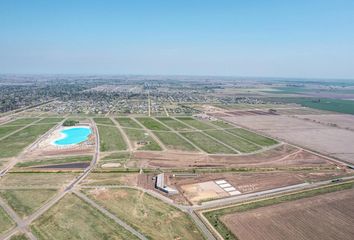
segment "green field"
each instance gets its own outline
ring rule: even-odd
[[[214,129],[216,128],[212,125],[202,121],[197,120],[191,117],[177,117],[175,118],[195,128],[201,130]]]
[[[126,159],[130,157],[130,153],[128,152],[114,152],[116,153],[112,153],[108,155],[105,155],[107,156],[101,158],[100,160],[106,161],[104,160],[120,159]]]
[[[53,189],[13,189],[11,190],[0,190],[0,195],[17,214],[22,218],[28,216],[38,209],[49,199],[54,196],[57,191]]]
[[[230,128],[234,127],[234,126],[224,121],[220,120],[215,120],[217,121],[213,121],[209,122],[212,123],[212,124],[217,126],[221,128]]]
[[[20,233],[12,236],[11,236],[10,240],[28,240],[28,239],[25,234]]]
[[[172,118],[168,117],[158,117],[157,119],[166,125],[173,129],[177,131],[191,130],[192,128]]]
[[[98,131],[99,131],[100,145],[100,151],[113,151],[126,150],[127,146],[118,128],[109,126],[97,125]]]
[[[203,214],[214,228],[219,232],[224,239],[237,240],[237,238],[223,223],[219,218],[224,215],[236,212],[241,212],[251,210],[256,208],[268,206],[285,202],[292,201],[303,198],[316,196],[316,195],[353,188],[354,184],[353,182],[349,182],[336,185],[331,185],[324,187],[316,189],[308,190],[302,192],[289,194],[281,196],[264,199],[259,200],[248,203],[243,203],[233,206],[216,210],[205,212]]]
[[[133,189],[111,189],[105,191],[104,195],[107,197],[100,197],[100,195],[91,191],[85,191],[86,194],[95,201],[106,208],[111,212],[132,226],[150,239],[194,239],[203,239],[201,234],[191,220],[188,215],[169,205],[143,192]]]
[[[7,126],[4,127],[0,126],[0,138],[4,137],[9,134],[13,132],[18,129],[22,128],[24,126],[9,126],[5,127]]]
[[[144,150],[159,151],[163,150],[161,148],[151,136],[149,136],[147,132],[143,130],[142,130],[126,128],[124,130],[127,135],[129,139],[132,143],[133,145],[137,143],[139,141],[145,141],[148,143],[145,145],[143,145],[137,148],[139,150]]]
[[[247,153],[255,151],[261,149],[260,147],[247,141],[243,139],[230,134],[222,130],[209,130],[203,132],[207,134],[230,146],[243,153]]]
[[[0,158],[8,157],[12,157],[18,155],[21,151],[22,153],[23,149],[32,143],[38,138],[49,130],[55,125],[53,124],[42,124],[40,125],[35,125],[29,126],[10,136],[0,141]]]
[[[79,174],[75,173],[14,173],[10,172],[3,176],[0,180],[0,187],[19,187],[23,188],[30,187],[57,188],[63,187],[71,182]]]
[[[41,120],[37,123],[58,123],[62,121],[63,120],[65,119],[63,118],[45,118]]]
[[[142,127],[136,122],[132,119],[127,117],[118,117],[120,118],[115,118],[122,127],[134,128],[138,128],[141,129]]]
[[[169,131],[169,129],[167,128],[159,122],[152,118],[146,117],[140,117],[138,118],[134,118],[137,120],[148,129],[153,130]]]
[[[41,216],[41,217],[31,224],[31,229],[34,235],[39,239],[54,239],[58,240],[77,239],[93,240],[102,239],[136,239],[136,237],[116,223],[88,204],[72,194],[68,194],[55,205]]]
[[[15,224],[8,214],[6,213],[4,209],[0,207],[0,234],[1,234],[8,230],[14,226],[15,226]]]
[[[20,162],[15,165],[15,167],[27,167],[43,165],[56,164],[70,163],[79,162],[89,162],[92,160],[92,156],[83,156],[79,155],[81,156],[73,156],[62,158],[54,158],[46,159],[34,160],[30,161]]]
[[[1,126],[12,125],[20,125],[24,126],[34,122],[40,119],[38,118],[21,118],[17,119],[13,121],[7,123]]]
[[[234,154],[237,152],[235,152],[231,149],[225,146],[204,134],[200,132],[181,132],[181,134],[192,142],[197,146],[206,152],[211,154],[220,153]]]
[[[232,128],[234,129],[230,129],[226,130],[226,131],[241,137],[250,141],[261,146],[270,146],[278,143],[276,140],[262,136],[244,129],[240,128]]]
[[[111,119],[107,118],[93,118],[93,119],[97,125],[98,124],[110,125],[114,126],[115,125]]]
[[[196,151],[195,147],[188,142],[184,139],[175,133],[173,132],[160,132],[156,131],[154,132],[153,132],[162,142],[168,149],[178,150],[187,151]]]

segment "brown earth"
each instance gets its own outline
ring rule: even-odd
[[[221,217],[221,221],[241,240],[257,240],[266,239],[281,240],[285,239],[292,240],[305,240],[309,239],[318,240],[330,240],[334,239],[351,240],[354,236],[354,189],[341,191],[279,204],[271,206],[259,208],[244,212],[229,214]]]

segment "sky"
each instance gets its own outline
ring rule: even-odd
[[[354,78],[354,0],[249,0],[124,0],[0,0],[0,73],[35,74],[126,74],[203,75],[285,77],[318,78]]]

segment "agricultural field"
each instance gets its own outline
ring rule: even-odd
[[[31,214],[40,207],[53,196],[57,191],[54,189],[9,189],[7,190],[0,190],[0,197],[3,198],[12,209],[17,212],[18,215],[23,218]]]
[[[159,138],[168,149],[186,151],[196,151],[196,148],[184,139],[177,134],[173,132],[160,132],[156,131],[152,133]]]
[[[136,237],[109,218],[104,215],[98,210],[94,208],[73,194],[68,194],[55,205],[41,216],[41,217],[31,224],[31,230],[38,239],[55,239],[59,240],[74,239],[85,239],[89,240],[104,239],[136,239]]]
[[[174,119],[170,117],[158,117],[157,119],[169,127],[177,131],[185,131],[192,130],[192,128],[181,122]]]
[[[32,125],[25,128],[9,136],[2,140],[0,140],[0,158],[11,157],[18,155],[19,153],[23,151],[23,149],[32,143],[42,135],[52,128],[55,124],[42,124],[38,125]]]
[[[204,134],[200,132],[181,132],[181,136],[182,135],[188,139],[204,151],[208,153],[219,153],[236,154],[236,152],[230,148],[227,147]]]
[[[203,213],[204,215],[217,231],[226,239],[269,239],[336,239],[341,235],[340,239],[351,239],[353,231],[350,223],[354,221],[354,205],[350,203],[354,200],[353,189],[353,182],[348,182],[295,193],[238,204],[233,206],[216,210],[207,211]],[[257,231],[253,230],[257,227]]]
[[[147,194],[137,190],[131,189],[98,189],[96,190],[87,190],[85,193],[90,197],[126,222],[151,239],[203,239],[201,234],[186,214],[167,204]]]
[[[110,127],[112,126],[97,125],[100,137],[100,149],[102,152],[111,151],[115,151],[126,150],[127,146],[119,130],[119,129],[114,126]]]
[[[190,126],[196,129],[202,130],[215,129],[216,127],[212,125],[202,121],[197,120],[191,117],[177,117],[175,118]]]
[[[145,150],[156,151],[160,151],[162,150],[160,146],[156,142],[146,131],[137,129],[124,128],[123,131],[125,132],[132,144],[138,150]],[[139,144],[139,142],[143,142],[144,143],[143,145]]]
[[[209,130],[203,132],[205,133],[224,143],[240,152],[244,153],[248,153],[261,149],[260,147],[248,141],[238,137],[230,134],[222,130]]]
[[[97,124],[110,125],[114,126],[114,124],[112,120],[108,118],[93,118],[93,119],[95,122]]]
[[[0,234],[1,234],[8,230],[14,226],[15,226],[15,224],[14,222],[5,211],[4,209],[0,207]]]
[[[138,121],[148,129],[152,130],[169,131],[169,129],[167,128],[159,122],[152,118],[144,117],[137,117],[139,118],[134,118]]]
[[[141,129],[142,127],[136,122],[132,119],[128,117],[118,117],[120,118],[115,118],[115,119],[119,124],[120,126],[130,128],[136,128]]]

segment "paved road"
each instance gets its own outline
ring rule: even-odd
[[[147,240],[147,238],[143,235],[130,226],[114,215],[101,206],[96,203],[85,195],[78,191],[75,191],[74,189],[73,193],[75,194],[83,200],[100,211],[107,216],[113,220],[128,231],[135,235],[137,237],[142,240]]]

